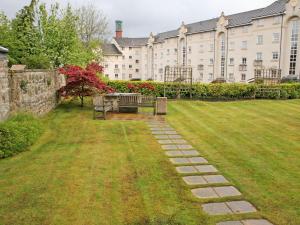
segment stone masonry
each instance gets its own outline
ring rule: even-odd
[[[57,90],[65,84],[65,80],[63,75],[59,75],[56,70],[30,70],[20,67],[16,69],[8,69],[7,62],[7,49],[0,47],[0,121],[7,119],[10,114],[21,111],[31,112],[37,115],[42,115],[47,113],[55,107],[58,103]]]

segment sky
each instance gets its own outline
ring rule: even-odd
[[[166,31],[176,29],[181,25],[183,20],[186,24],[214,18],[220,16],[222,11],[227,15],[264,7],[275,1],[276,0],[55,0],[61,4],[65,5],[69,2],[73,7],[77,8],[82,5],[90,3],[100,10],[102,10],[109,20],[109,27],[111,34],[114,34],[115,29],[114,20],[123,20],[123,26],[124,36],[129,37],[148,37],[151,31],[155,34]],[[2,11],[12,19],[17,11],[30,2],[30,0],[0,0],[0,10]],[[40,0],[49,4],[56,2],[54,0]]]

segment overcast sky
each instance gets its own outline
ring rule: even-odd
[[[119,19],[123,21],[124,36],[133,37],[137,37],[148,36],[152,30],[154,34],[178,28],[183,20],[186,24],[190,23],[213,18],[219,16],[223,10],[226,15],[259,8],[264,7],[276,0],[56,0],[64,5],[69,1],[73,7],[79,7],[83,4],[92,3],[98,8],[104,11],[108,18],[110,23],[110,31],[114,34],[114,21]],[[13,17],[17,11],[30,2],[30,0],[0,0],[0,10],[4,11],[9,17]],[[49,3],[56,1],[54,0],[44,0],[44,2]]]

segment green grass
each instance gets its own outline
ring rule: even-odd
[[[300,100],[291,101],[252,101],[230,102],[194,102],[182,101],[170,103],[168,121],[187,139],[214,165],[235,185],[240,189],[246,199],[255,204],[260,211],[260,215],[276,224],[285,225],[300,225]]]
[[[168,121],[192,144],[236,186],[241,190],[245,198],[257,206],[261,213],[249,215],[208,217],[200,209],[200,200],[196,200],[177,174],[144,122],[102,121],[93,121],[91,108],[80,109],[73,105],[63,105],[42,120],[46,132],[30,150],[11,158],[0,160],[0,225],[30,225],[51,224],[63,225],[67,224],[78,225],[86,224],[117,225],[170,224],[195,225],[212,225],[217,221],[243,218],[264,217],[278,225],[300,225],[299,201],[300,197],[300,137],[300,100],[294,101],[251,101],[216,103],[179,101],[169,103]]]

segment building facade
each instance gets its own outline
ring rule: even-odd
[[[144,38],[126,38],[122,36],[122,21],[117,21],[116,36],[110,44],[103,45],[105,74],[112,80],[130,80],[134,79],[164,81],[164,67],[169,66],[191,66],[193,70],[193,81],[207,83],[220,79],[230,82],[251,82],[254,78],[258,68],[273,71],[275,77],[279,72],[282,77],[290,76],[300,78],[300,57],[299,53],[300,41],[300,0],[279,0],[264,8],[227,16],[223,13],[217,18],[190,24],[182,24],[178,29],[161,33]]]

